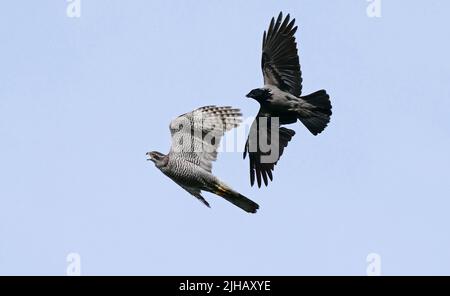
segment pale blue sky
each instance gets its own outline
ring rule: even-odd
[[[449,188],[450,146],[450,83],[448,1],[382,1],[382,18],[367,18],[365,0],[317,1],[143,1],[82,0],[81,19],[66,17],[66,1],[23,1],[6,1],[0,5],[0,274],[65,275],[67,253],[76,252],[81,256],[82,275],[249,275],[365,275],[367,254],[374,252],[382,256],[382,273],[388,275],[450,275],[450,192]],[[262,34],[269,22],[280,10],[291,13],[299,26],[297,34],[305,93],[324,88],[331,94],[334,113],[330,125],[323,134],[314,138],[300,123],[290,127],[298,131],[275,170],[274,182],[267,188],[259,189],[249,187],[247,160],[243,161],[240,153],[222,153],[214,167],[215,174],[261,206],[258,214],[250,215],[209,194],[205,194],[213,208],[206,208],[164,176],[145,160],[145,152],[151,150],[168,151],[170,143],[168,125],[171,118],[208,103],[240,107],[246,117],[256,115],[257,102],[244,98],[247,91],[261,85],[260,52]]]

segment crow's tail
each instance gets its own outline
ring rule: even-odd
[[[304,124],[313,135],[316,135],[320,133],[325,129],[329,122],[332,114],[332,107],[329,96],[325,90],[321,90],[300,98],[306,101],[309,105],[307,112],[301,111],[299,117],[300,121]]]

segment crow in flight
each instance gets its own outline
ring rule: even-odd
[[[244,160],[249,153],[250,171],[250,182],[253,187],[256,178],[259,187],[261,187],[261,180],[267,187],[268,179],[273,180],[272,172],[284,149],[295,134],[293,130],[280,126],[295,123],[300,120],[313,135],[317,135],[323,131],[330,120],[332,106],[328,95],[324,89],[302,97],[302,80],[296,41],[294,35],[298,27],[294,26],[295,20],[290,21],[289,13],[284,20],[281,11],[277,19],[272,18],[268,31],[264,31],[262,46],[262,58],[261,65],[264,78],[264,87],[251,90],[246,96],[254,99],[261,105],[255,120],[252,125],[246,143],[244,151]],[[271,149],[263,149],[262,143],[268,144]],[[275,138],[275,143],[270,142]]]

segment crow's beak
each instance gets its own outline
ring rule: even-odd
[[[251,98],[251,93],[249,93],[245,96],[248,98]]]

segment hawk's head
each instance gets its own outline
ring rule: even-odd
[[[156,151],[150,151],[152,152],[148,152],[145,154],[149,157],[146,159],[152,161],[155,165],[158,168],[166,166],[168,162],[168,156]]]

